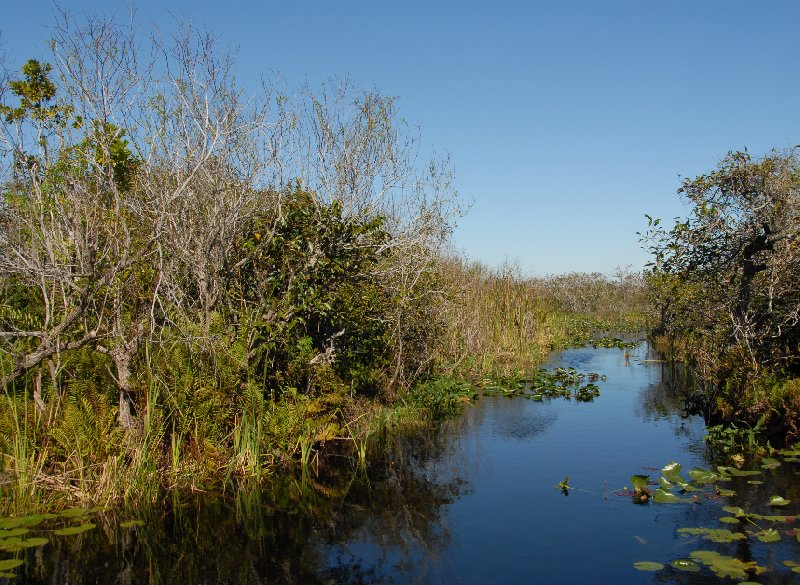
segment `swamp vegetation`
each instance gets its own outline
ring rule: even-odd
[[[757,158],[733,152],[712,173],[684,182],[681,192],[692,205],[690,217],[667,229],[655,218],[642,238],[654,257],[646,273],[576,274],[527,279],[511,266],[494,269],[459,258],[449,247],[449,235],[463,211],[446,157],[420,163],[415,134],[400,120],[393,98],[338,82],[292,90],[266,83],[255,97],[236,84],[231,56],[218,51],[213,38],[188,26],[170,42],[142,39],[135,29],[106,19],[60,17],[52,43],[52,64],[30,60],[0,83],[0,384],[0,551],[0,579],[12,579],[32,549],[39,560],[26,574],[51,579],[61,557],[89,555],[86,566],[115,566],[123,583],[138,577],[206,583],[202,560],[176,569],[171,535],[187,540],[192,560],[239,541],[248,562],[216,569],[252,582],[376,582],[381,569],[332,562],[306,547],[309,539],[330,553],[378,525],[384,545],[410,563],[407,545],[416,539],[445,554],[442,515],[469,488],[458,474],[438,483],[432,470],[454,452],[448,432],[468,443],[477,440],[459,426],[494,424],[483,438],[513,479],[521,464],[501,448],[510,440],[523,445],[526,465],[548,472],[594,442],[613,438],[586,468],[611,455],[638,468],[653,460],[641,441],[588,421],[585,402],[603,402],[607,375],[585,363],[614,364],[617,405],[630,406],[623,373],[661,362],[661,355],[639,355],[646,329],[655,345],[693,381],[675,395],[643,393],[644,422],[668,420],[681,448],[692,413],[701,411],[709,424],[705,455],[683,478],[680,464],[659,462],[661,478],[634,472],[625,488],[591,488],[645,506],[723,507],[722,527],[682,526],[676,534],[727,546],[745,540],[751,548],[800,538],[791,524],[799,497],[786,482],[800,458],[800,259],[798,252],[800,169],[796,150]],[[625,565],[671,579],[694,572],[742,580],[761,576],[769,563],[738,551],[696,548],[681,558],[640,560]],[[566,465],[549,482],[585,514],[593,513],[574,496],[589,493],[582,470]],[[550,454],[526,450],[559,416],[574,417],[575,429],[559,430]],[[549,355],[569,348],[584,362],[542,365]],[[82,563],[65,564],[64,580],[83,571]],[[759,490],[761,473],[771,473],[768,499]],[[797,559],[786,553],[785,572],[797,572]],[[477,402],[476,414],[447,420]],[[220,534],[200,533],[199,525],[215,524]],[[603,416],[625,429],[610,407]],[[558,555],[541,542],[541,559]]]
[[[597,329],[641,329],[644,323],[643,287],[637,274],[573,275],[544,279],[522,279],[512,267],[493,270],[455,258],[448,248],[449,234],[461,208],[446,158],[420,162],[413,132],[399,118],[392,98],[337,82],[291,91],[267,84],[253,97],[235,82],[232,57],[218,50],[212,37],[188,26],[170,42],[144,38],[129,26],[101,18],[74,19],[64,13],[54,28],[51,63],[30,60],[18,71],[8,71],[1,85],[2,201],[0,208],[0,507],[4,512],[46,510],[91,503],[155,501],[171,491],[217,490],[263,478],[278,468],[317,465],[322,447],[348,446],[362,463],[375,436],[400,427],[413,429],[460,409],[475,392],[465,381],[531,372],[551,350],[585,342]]]

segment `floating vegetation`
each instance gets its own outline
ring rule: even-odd
[[[692,559],[706,566],[710,569],[718,576],[722,578],[729,578],[742,580],[748,578],[748,572],[753,572],[758,575],[766,571],[766,568],[760,566],[754,561],[745,562],[733,557],[722,555],[716,551],[702,550],[692,551],[690,555]]]
[[[634,568],[641,571],[658,571],[664,568],[664,564],[657,562],[645,561],[641,561],[633,564]]]
[[[93,529],[97,526],[86,519],[104,508],[100,507],[92,508],[70,508],[57,513],[40,514],[18,517],[0,518],[0,551],[7,553],[18,553],[25,550],[40,547],[48,544],[53,536],[62,537],[74,536]],[[16,557],[11,559],[0,559],[0,578],[11,579],[17,577],[16,573],[9,572],[24,564],[24,560]],[[134,525],[140,525],[140,521],[133,520]],[[77,520],[81,524],[73,524]],[[35,531],[40,534],[31,535]]]
[[[557,398],[574,399],[581,402],[590,402],[601,393],[596,381],[606,381],[606,376],[595,372],[585,373],[579,372],[573,368],[563,368],[559,367],[552,371],[542,368],[536,369],[532,375],[505,379],[498,381],[484,380],[483,395],[490,396],[521,397],[537,401],[542,401],[546,398]]]
[[[595,348],[617,348],[625,350],[633,349],[639,346],[639,341],[626,341],[617,337],[605,336],[604,337],[596,338],[591,341],[591,345]]]
[[[776,469],[797,455],[796,449],[775,452],[781,459],[765,457],[760,460],[761,469],[739,469],[745,462],[744,458],[736,459],[737,467],[719,466],[716,471],[694,468],[688,471],[689,480],[681,474],[682,466],[676,462],[671,462],[662,468],[657,488],[649,499],[656,504],[702,503],[736,495],[736,490],[719,487],[719,483],[735,481],[749,483],[760,480],[746,479],[763,474],[764,470]],[[800,529],[785,530],[785,525],[800,521],[800,515],[782,514],[763,514],[749,511],[739,506],[723,505],[719,508],[726,514],[719,517],[719,522],[731,528],[712,526],[681,527],[677,529],[677,533],[693,538],[720,544],[728,544],[744,541],[748,541],[748,549],[758,542],[769,547],[779,542],[787,535],[800,541]],[[735,579],[743,582],[768,570],[751,560],[743,560],[714,551],[706,550],[697,550],[691,553],[691,559],[678,559],[670,562],[670,567],[677,570],[697,572],[706,568],[722,579]],[[793,502],[779,495],[772,495],[762,507],[788,507]],[[639,487],[645,490],[650,483],[649,476],[635,475],[630,478],[635,490]],[[800,573],[800,563],[785,560],[784,565]],[[647,569],[636,566],[636,569],[657,571],[656,564],[648,562],[642,566],[654,567]]]
[[[670,566],[678,570],[688,572],[699,572],[701,569],[700,565],[693,561],[688,559],[676,559],[670,563]]]

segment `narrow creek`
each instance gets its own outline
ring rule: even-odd
[[[776,522],[775,516],[800,514],[800,462],[788,455],[772,470],[747,462],[744,467],[760,473],[707,484],[696,482],[694,492],[679,494],[680,503],[635,505],[629,493],[632,475],[649,475],[654,491],[666,463],[679,462],[687,482],[690,468],[718,469],[705,448],[703,420],[682,413],[682,382],[643,345],[626,355],[619,349],[572,349],[552,357],[550,365],[603,374],[599,397],[590,403],[557,398],[540,401],[488,395],[431,434],[395,440],[385,457],[371,457],[364,473],[347,458],[326,462],[315,475],[282,478],[264,490],[242,493],[232,499],[199,497],[160,509],[124,514],[97,513],[91,520],[97,527],[72,537],[50,537],[48,544],[21,552],[24,562],[9,583],[182,583],[186,584],[373,583],[511,584],[516,583],[799,583],[800,573],[792,571],[791,562],[800,563],[800,541],[791,517]],[[734,530],[745,536],[728,542],[709,541],[706,533],[682,533],[683,527]],[[741,575],[724,563],[702,562],[716,555],[730,556],[759,566]],[[642,571],[633,567],[641,560],[664,564],[656,571]],[[772,528],[780,540],[764,543],[757,536]],[[791,502],[776,508],[768,503],[774,494]],[[697,564],[672,566],[671,562],[695,558]],[[736,493],[731,496],[718,496],[714,485]],[[739,515],[737,527],[719,520]],[[568,477],[568,491],[557,487]],[[741,507],[741,515],[722,507]]]

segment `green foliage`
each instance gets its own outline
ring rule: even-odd
[[[238,294],[251,315],[260,315],[251,321],[254,335],[250,350],[255,357],[251,374],[264,382],[264,386],[279,390],[291,387],[324,390],[329,383],[345,384],[357,391],[367,389],[375,383],[374,372],[385,365],[388,355],[386,312],[393,301],[374,274],[380,262],[386,258],[386,242],[389,236],[383,229],[380,217],[369,221],[355,221],[344,216],[340,202],[322,203],[298,185],[283,201],[279,217],[265,216],[249,227],[239,249],[246,258],[238,275]],[[335,379],[319,375],[326,369]]]
[[[797,234],[800,227],[800,163],[797,150],[771,153],[757,160],[745,152],[730,152],[711,173],[685,180],[680,191],[691,206],[690,215],[667,230],[658,219],[649,218],[648,230],[641,239],[653,256],[648,282],[652,300],[661,315],[655,334],[668,337],[674,356],[689,362],[708,383],[706,401],[713,419],[720,421],[742,421],[752,425],[765,413],[786,411],[787,403],[758,398],[764,377],[780,380],[800,375],[797,347],[800,343],[800,322],[796,311],[800,303],[800,257],[797,246]],[[799,436],[800,430],[786,427],[780,420],[797,420],[790,412],[790,417],[768,417],[769,436],[792,439]],[[800,397],[796,393],[789,401],[791,410],[800,405]]]

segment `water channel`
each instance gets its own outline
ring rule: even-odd
[[[800,543],[792,522],[741,521],[744,539],[721,543],[678,531],[687,527],[732,528],[720,522],[724,506],[736,506],[760,515],[800,513],[800,462],[787,461],[756,476],[734,477],[723,484],[737,495],[721,497],[708,485],[678,503],[636,505],[628,493],[633,474],[649,475],[655,483],[662,467],[673,460],[682,464],[684,476],[690,468],[717,469],[705,446],[703,420],[682,412],[682,383],[663,362],[658,361],[643,344],[626,355],[621,349],[572,349],[552,357],[550,365],[606,374],[596,401],[586,403],[560,398],[541,401],[491,396],[481,398],[461,415],[427,435],[394,439],[387,455],[371,455],[365,472],[346,457],[326,461],[315,474],[277,479],[265,490],[243,492],[232,498],[200,496],[156,510],[95,515],[95,529],[69,538],[52,538],[48,544],[23,552],[25,563],[8,582],[31,583],[333,584],[338,583],[432,584],[598,583],[800,583],[800,575],[782,561],[800,562]],[[684,571],[669,565],[700,549],[755,562],[767,572],[732,578],[719,576],[710,565],[698,564],[699,571]],[[765,543],[754,536],[754,525],[776,528],[779,541]],[[640,571],[633,566],[642,560],[664,564],[658,571]],[[792,502],[778,511],[768,503],[776,493]],[[568,491],[557,486],[568,476]]]

